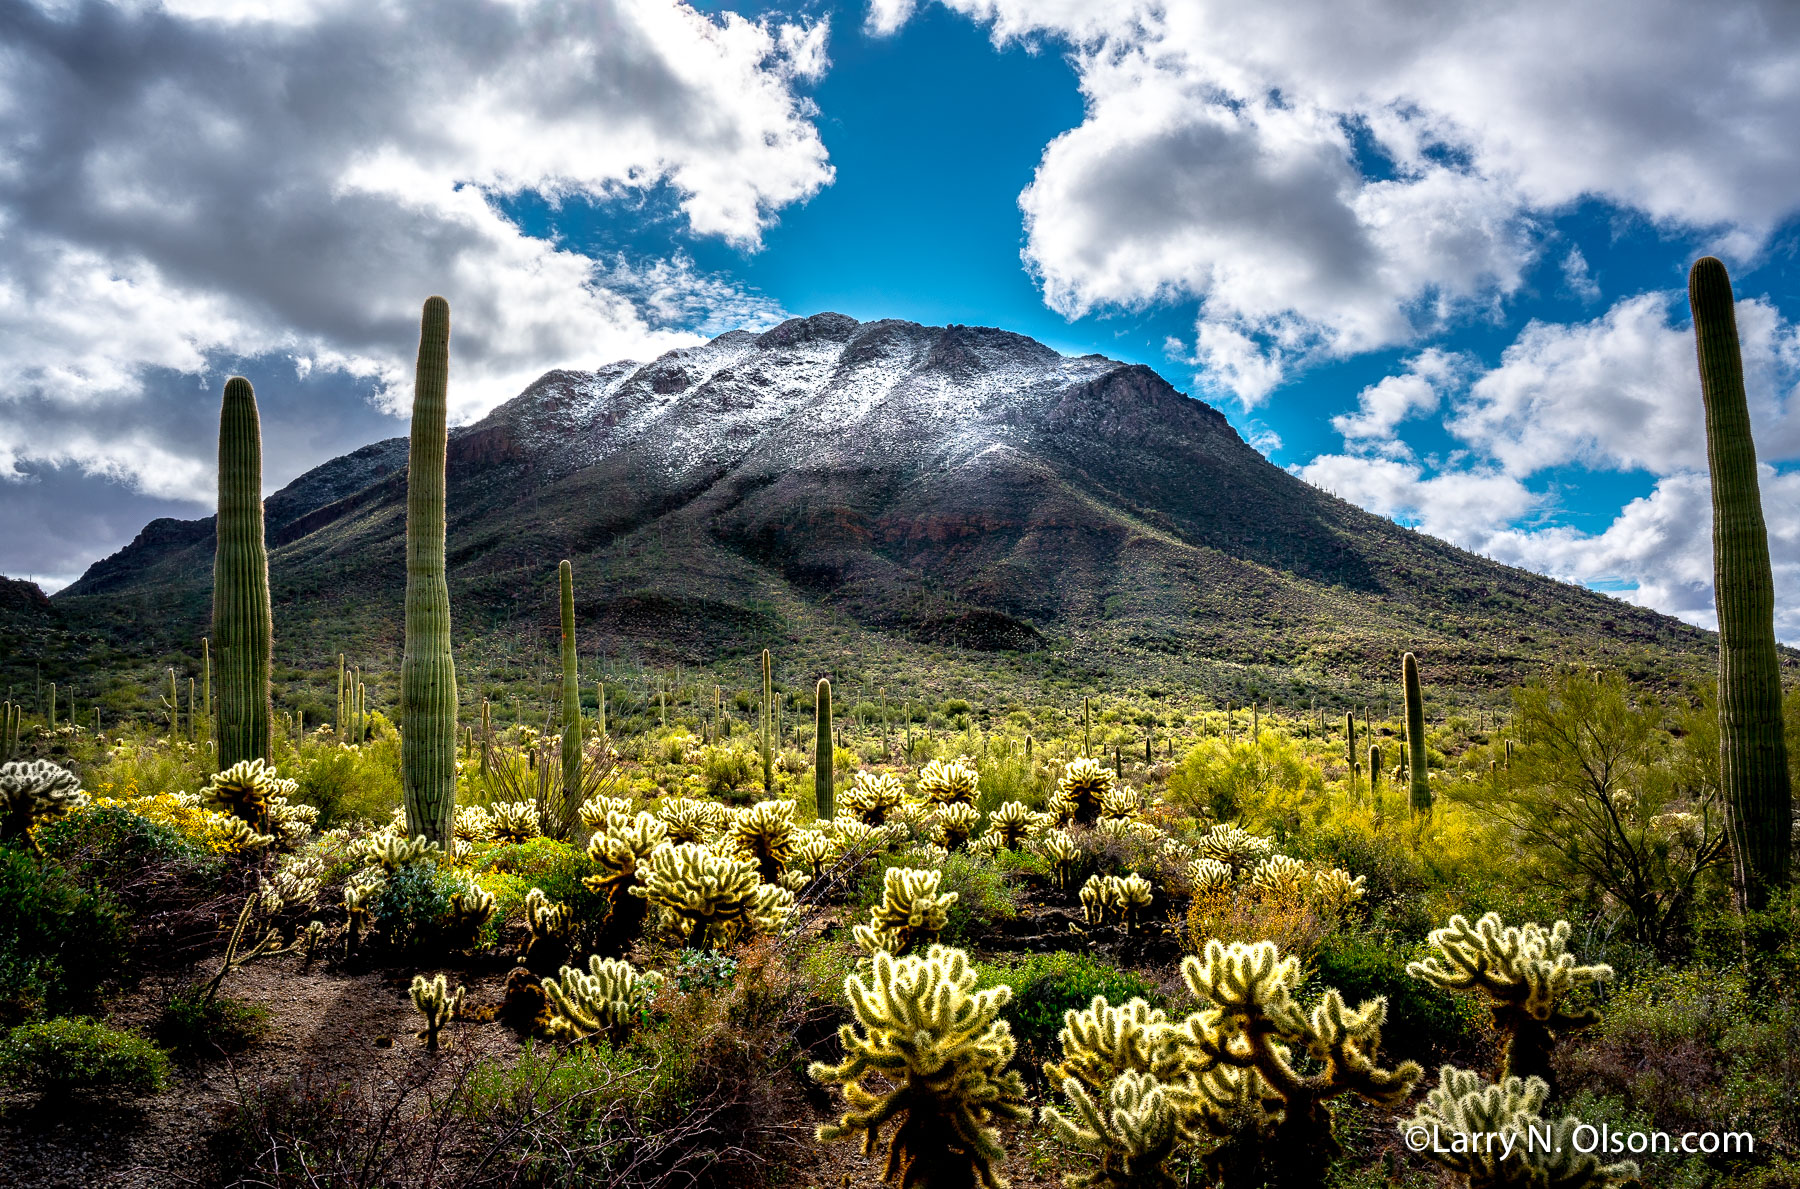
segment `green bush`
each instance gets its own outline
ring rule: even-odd
[[[1384,1054],[1396,1060],[1413,1059],[1431,1067],[1457,1056],[1463,1065],[1472,1064],[1466,1057],[1475,1046],[1483,1016],[1474,997],[1453,995],[1405,973],[1408,960],[1418,956],[1388,940],[1360,934],[1328,934],[1313,957],[1315,976],[1320,988],[1336,988],[1351,1006],[1379,996],[1387,997],[1387,1017],[1382,1033]]]
[[[120,977],[126,962],[129,937],[124,915],[110,895],[82,888],[54,861],[39,862],[25,850],[0,847],[0,1025],[16,1023],[42,1013],[77,1009],[91,1005],[101,988]]]
[[[464,886],[464,878],[443,869],[431,861],[404,864],[390,875],[372,916],[386,945],[397,950],[433,949],[445,944],[444,930],[449,921],[451,910],[450,895]]]
[[[966,945],[982,938],[994,928],[997,922],[1015,919],[1018,914],[1018,891],[999,869],[963,853],[953,853],[938,868],[942,873],[938,894],[956,892],[959,898],[948,910],[946,925],[939,940],[945,944]],[[885,874],[889,868],[918,866],[918,860],[891,852],[885,852],[874,858],[866,869],[854,903],[859,918],[883,899]]]
[[[310,742],[302,747],[294,801],[318,808],[317,828],[321,831],[359,821],[382,822],[401,798],[402,792],[397,766],[389,772],[386,761],[387,746],[371,743],[360,750]]]
[[[760,757],[748,747],[725,747],[713,746],[705,749],[702,756],[701,771],[709,793],[715,796],[727,796],[749,787],[761,778]]]
[[[65,1097],[73,1094],[152,1093],[163,1087],[169,1070],[168,1057],[159,1048],[135,1034],[116,1030],[90,1019],[58,1018],[17,1026],[0,1043],[0,1086],[34,1089],[46,1097]]]
[[[1005,984],[1013,988],[1013,997],[1002,1012],[1021,1048],[1020,1065],[1034,1081],[1042,1078],[1041,1063],[1059,1053],[1058,1040],[1066,1011],[1087,1008],[1096,995],[1102,995],[1115,1005],[1139,996],[1160,1007],[1163,999],[1154,986],[1136,973],[1114,967],[1087,954],[1070,950],[1030,955],[1012,963],[978,966],[980,988]]]
[[[975,806],[986,815],[1005,802],[1018,799],[1033,811],[1041,810],[1054,784],[1047,769],[1040,767],[1036,759],[1028,759],[1022,754],[986,757],[979,766],[979,789]]]
[[[202,986],[192,985],[176,993],[165,1007],[154,1032],[154,1037],[180,1059],[191,1060],[216,1053],[231,1053],[241,1051],[268,1031],[269,1010],[260,1004],[220,996],[206,1003]]]
[[[577,941],[591,940],[591,935],[604,925],[611,911],[607,894],[590,889],[581,882],[597,870],[584,851],[568,843],[542,837],[525,842],[494,847],[483,856],[476,868],[480,884],[496,896],[497,920],[522,921],[524,900],[532,887],[540,887],[549,899],[570,905],[579,927]]]

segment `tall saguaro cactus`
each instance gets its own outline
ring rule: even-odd
[[[761,656],[762,678],[762,715],[761,756],[763,771],[764,792],[766,796],[774,796],[771,742],[774,710],[772,694],[772,657],[769,649],[763,649]]]
[[[447,846],[454,814],[457,689],[451,645],[449,600],[445,568],[445,496],[449,314],[446,300],[435,295],[424,303],[417,361],[409,456],[407,522],[407,573],[404,650],[401,669],[402,770],[407,831]]]
[[[1721,769],[1739,905],[1745,911],[1759,910],[1790,879],[1792,803],[1782,717],[1782,695],[1775,633],[1772,574],[1729,277],[1721,261],[1704,256],[1690,270],[1689,289],[1704,407],[1712,494],[1715,589],[1720,645],[1718,702]]]
[[[1428,812],[1432,806],[1432,795],[1429,782],[1422,695],[1416,658],[1410,651],[1403,655],[1403,680],[1408,756],[1409,801],[1411,809],[1416,813]]]
[[[580,701],[574,617],[574,605],[571,561],[564,559],[559,567],[560,612],[561,616],[562,714],[561,754],[562,758],[565,820],[573,822],[579,806],[582,770]]]
[[[817,817],[826,820],[834,818],[834,782],[833,778],[834,746],[832,734],[832,694],[829,680],[821,677],[816,688],[815,786]]]
[[[246,378],[234,376],[227,381],[221,406],[213,604],[213,637],[219,645],[220,695],[215,727],[216,762],[221,771],[245,760],[270,759],[272,619],[263,515],[260,422],[253,388]]]

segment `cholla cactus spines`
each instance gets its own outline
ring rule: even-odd
[[[762,882],[775,882],[791,857],[795,830],[794,804],[788,801],[768,800],[747,807],[734,814],[731,826],[731,836],[738,848],[756,863]]]
[[[1116,1007],[1103,996],[1095,996],[1087,1008],[1064,1013],[1064,1026],[1059,1035],[1063,1060],[1045,1063],[1045,1073],[1057,1086],[1072,1078],[1093,1093],[1102,1094],[1119,1075],[1129,1070],[1166,1080],[1179,1078],[1186,1061],[1178,1045],[1178,1031],[1169,1021],[1165,1012],[1136,997]]]
[[[996,807],[989,816],[988,833],[997,838],[1001,846],[1010,850],[1019,850],[1032,832],[1034,814],[1022,801],[1009,800]]]
[[[1560,920],[1548,931],[1535,922],[1508,928],[1497,913],[1488,913],[1472,926],[1461,914],[1452,917],[1447,927],[1432,931],[1428,938],[1436,952],[1422,961],[1408,964],[1407,973],[1446,990],[1476,990],[1488,998],[1495,1027],[1505,1038],[1500,1078],[1537,1076],[1551,1084],[1549,1060],[1556,1033],[1575,1030],[1595,1024],[1599,1017],[1593,1008],[1569,1009],[1563,1001],[1580,986],[1611,979],[1613,968],[1604,964],[1580,965],[1566,947],[1573,926]]]
[[[292,803],[289,798],[297,789],[297,781],[275,780],[271,786],[274,790],[268,800],[266,828],[281,847],[291,850],[300,846],[310,837],[318,818],[318,809],[313,806]]]
[[[1275,854],[1259,862],[1251,873],[1252,885],[1266,893],[1285,895],[1298,899],[1311,891],[1314,877],[1305,864],[1286,855]]]
[[[1335,989],[1329,989],[1308,1014],[1291,997],[1301,980],[1299,959],[1282,955],[1274,942],[1225,944],[1216,938],[1209,940],[1203,957],[1186,957],[1180,970],[1192,993],[1214,1006],[1190,1016],[1181,1028],[1195,1068],[1207,1068],[1213,1099],[1252,1093],[1242,1080],[1230,1077],[1231,1070],[1255,1073],[1255,1097],[1281,1100],[1273,1119],[1276,1157],[1304,1175],[1316,1176],[1339,1150],[1333,1133],[1329,1099],[1351,1092],[1377,1104],[1394,1105],[1408,1097],[1423,1070],[1410,1060],[1390,1070],[1376,1065],[1386,999],[1371,999],[1352,1011]],[[1314,1060],[1315,1072],[1303,1075],[1288,1058],[1293,1049],[1305,1051]],[[1220,1082],[1236,1084],[1222,1094]]]
[[[446,938],[454,949],[467,949],[474,946],[482,929],[496,913],[496,896],[471,882],[450,895],[450,914],[446,929]]]
[[[1185,873],[1193,891],[1196,895],[1223,891],[1233,885],[1235,875],[1229,866],[1213,858],[1201,857],[1193,860],[1188,864]]]
[[[814,1062],[808,1074],[819,1082],[840,1085],[850,1109],[837,1123],[819,1127],[818,1138],[826,1142],[862,1136],[865,1154],[874,1154],[884,1124],[898,1122],[888,1141],[884,1178],[900,1186],[934,1189],[1005,1189],[997,1168],[1004,1158],[994,1121],[1029,1119],[1020,1073],[1006,1070],[1016,1047],[1007,1024],[997,1017],[1012,995],[1010,986],[973,991],[977,976],[962,950],[933,946],[925,956],[876,953],[867,983],[859,974],[846,979],[845,994],[857,1021],[839,1028],[846,1059],[836,1067]],[[865,1075],[880,1074],[891,1087],[884,1093],[862,1084]]]
[[[386,871],[391,872],[409,863],[442,860],[443,849],[420,835],[408,839],[391,835],[371,837],[368,844],[368,853],[371,861],[378,864]]]
[[[415,975],[410,988],[412,1003],[424,1018],[425,1028],[417,1034],[431,1052],[439,1049],[439,1034],[442,1027],[456,1016],[460,1009],[464,998],[464,988],[458,987],[452,995],[445,976],[441,973],[431,980],[426,980],[423,975]]]
[[[0,839],[24,837],[30,840],[32,827],[60,816],[83,801],[79,778],[74,774],[47,760],[0,764]]]
[[[237,816],[260,832],[267,828],[270,795],[275,791],[276,774],[273,767],[266,766],[261,758],[239,761],[215,774],[202,792],[202,802],[215,810]]]
[[[1352,876],[1341,868],[1331,867],[1318,870],[1313,874],[1311,890],[1313,901],[1324,909],[1334,912],[1345,912],[1353,904],[1365,896],[1365,876]]]
[[[1130,1069],[1113,1080],[1098,1104],[1079,1080],[1067,1079],[1060,1085],[1071,1110],[1066,1114],[1053,1106],[1045,1106],[1043,1114],[1061,1140],[1100,1156],[1099,1168],[1088,1174],[1072,1174],[1064,1178],[1070,1189],[1177,1189],[1178,1183],[1165,1166],[1179,1141],[1185,1138],[1182,1114],[1169,1087],[1153,1078]]]
[[[716,947],[755,925],[764,900],[754,863],[693,843],[684,843],[660,847],[639,870],[640,882],[629,889],[631,894],[660,909],[672,930],[687,944],[702,949]]]
[[[517,844],[528,841],[541,835],[541,826],[536,806],[529,801],[497,802],[489,810],[491,837],[497,842]]]
[[[850,787],[844,791],[842,809],[860,821],[871,826],[880,826],[886,821],[887,815],[900,805],[904,796],[904,788],[898,779],[889,773],[856,772]]]
[[[949,762],[935,760],[930,762],[920,771],[918,789],[920,796],[935,807],[961,803],[972,806],[979,789],[979,776],[976,769],[959,760]]]
[[[657,809],[657,815],[668,828],[668,840],[673,843],[706,842],[718,836],[728,820],[728,810],[718,803],[691,798],[679,797],[667,800]]]
[[[948,860],[949,852],[946,847],[930,841],[918,841],[905,849],[902,853],[909,861],[924,867],[940,867]]]
[[[1461,1177],[1470,1189],[1606,1189],[1639,1176],[1635,1162],[1604,1165],[1590,1152],[1580,1152],[1573,1132],[1583,1124],[1571,1115],[1547,1127],[1540,1114],[1550,1089],[1544,1080],[1511,1078],[1498,1085],[1489,1084],[1477,1074],[1443,1066],[1438,1086],[1430,1091],[1414,1116],[1397,1124],[1403,1136],[1427,1136],[1433,1141],[1420,1147],[1430,1158]],[[1541,1141],[1547,1130],[1551,1139],[1548,1146]]]
[[[603,830],[610,815],[615,814],[631,815],[632,809],[631,802],[627,799],[602,795],[596,795],[583,802],[578,811],[578,817],[583,827],[590,831]]]
[[[973,805],[962,802],[949,802],[941,805],[934,817],[932,840],[951,852],[963,850],[980,825],[980,815]]]
[[[883,898],[880,904],[872,906],[868,923],[857,925],[853,931],[855,939],[868,953],[885,952],[896,955],[910,952],[935,942],[948,921],[948,910],[959,900],[959,892],[938,893],[942,875],[941,871],[891,867],[884,873]]]
[[[1094,827],[1096,832],[1103,836],[1125,840],[1157,841],[1163,837],[1160,828],[1150,822],[1128,818],[1100,818]]]
[[[1068,763],[1059,779],[1056,797],[1058,814],[1081,824],[1092,824],[1099,818],[1103,796],[1115,784],[1115,774],[1091,758],[1081,758]]]
[[[639,973],[628,961],[591,956],[587,972],[567,965],[561,968],[559,979],[545,979],[543,985],[553,1014],[546,1029],[552,1037],[583,1041],[601,1034],[619,1036],[644,1009],[664,980],[655,972]]]
[[[999,836],[990,831],[975,838],[966,845],[965,853],[975,857],[991,861],[1006,849]]]
[[[290,856],[277,870],[272,880],[263,880],[262,891],[265,910],[270,916],[292,907],[309,908],[315,904],[325,871],[324,864],[319,858]]]
[[[1034,841],[1034,848],[1050,863],[1052,883],[1060,890],[1066,890],[1073,881],[1081,854],[1080,849],[1070,834],[1061,830],[1049,830]]]
[[[491,817],[485,809],[478,805],[458,806],[453,816],[453,836],[456,840],[469,843],[487,841],[492,835],[493,825]]]
[[[1218,823],[1197,841],[1197,848],[1201,857],[1213,859],[1230,867],[1235,875],[1241,875],[1275,853],[1274,841],[1262,835],[1256,835],[1228,823]]]

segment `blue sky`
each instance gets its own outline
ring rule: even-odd
[[[1142,362],[1214,405],[1275,462],[1364,506],[1481,552],[1711,624],[1708,507],[1683,286],[1690,261],[1712,251],[1730,264],[1740,300],[1785,638],[1800,638],[1800,424],[1790,413],[1800,362],[1799,202],[1800,26],[1785,4],[1495,2],[1419,14],[1400,0],[1260,6],[987,0],[761,7],[640,0],[451,5],[422,31],[404,2],[376,10],[336,0],[172,0],[160,6],[13,2],[0,8],[0,509],[19,529],[0,541],[0,571],[60,586],[156,516],[206,514],[218,386],[234,370],[258,381],[274,484],[345,449],[398,432],[419,298],[444,291],[457,312],[458,417],[474,419],[545,369],[646,357],[734,326],[817,312],[1006,326],[1064,350]]]

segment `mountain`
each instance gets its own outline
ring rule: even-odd
[[[1553,660],[1605,664],[1672,679],[1707,673],[1716,647],[1712,635],[1598,593],[1494,563],[1361,510],[1295,479],[1245,444],[1216,409],[1177,391],[1150,369],[1093,355],[1070,357],[1003,329],[857,320],[827,313],[592,372],[552,371],[477,423],[451,431],[448,478],[448,559],[460,664],[518,669],[516,640],[554,647],[556,562],[574,559],[582,653],[701,664],[765,646],[835,673],[999,675],[1038,682],[1183,683],[1254,698],[1294,699],[1305,689],[1364,690],[1394,679],[1401,650],[1420,653],[1428,679],[1469,689],[1498,688]],[[321,465],[266,500],[279,664],[323,667],[340,650],[378,666],[397,662],[404,585],[405,439],[390,439]],[[128,653],[191,652],[207,624],[213,543],[211,519],[156,522],[51,600],[63,618]]]

